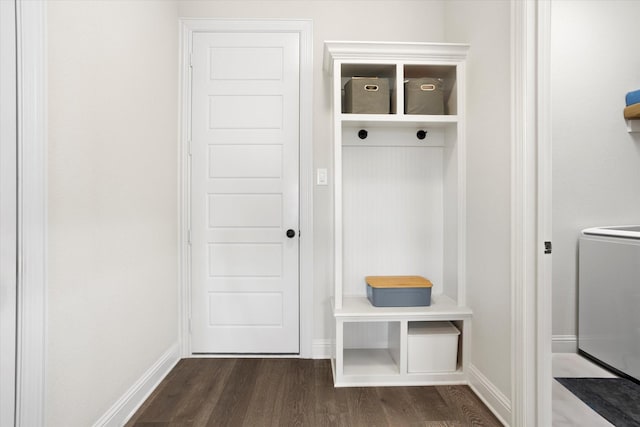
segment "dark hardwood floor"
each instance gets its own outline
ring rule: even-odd
[[[398,427],[411,426],[445,427],[460,426],[501,426],[501,424],[467,386],[333,388],[331,369],[329,360],[287,359],[182,359],[126,425],[130,427],[173,426],[390,426]]]

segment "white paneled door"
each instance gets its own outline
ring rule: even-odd
[[[299,347],[299,101],[299,33],[242,33],[195,33],[193,37],[192,72],[191,214],[192,289],[191,294],[192,353],[299,353]]]

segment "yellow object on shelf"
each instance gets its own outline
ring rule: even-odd
[[[429,280],[421,276],[367,276],[365,279],[367,284],[374,288],[431,288],[432,284]]]
[[[629,106],[624,109],[624,118],[629,120],[640,119],[640,103],[636,103]]]

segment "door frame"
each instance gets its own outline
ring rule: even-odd
[[[15,21],[16,13],[16,5],[15,1],[0,1],[0,91],[3,95],[0,99],[0,232],[1,238],[0,263],[0,303],[1,307],[0,312],[0,379],[0,425],[15,425],[15,415],[16,389],[15,385],[16,371],[16,335],[17,329],[16,320],[17,298],[17,231],[17,111],[16,104],[17,82],[16,64],[17,60],[16,49],[17,42]]]
[[[179,243],[180,265],[179,269],[180,285],[180,316],[179,337],[182,357],[191,357],[190,320],[191,283],[190,270],[191,260],[190,233],[190,156],[191,88],[190,55],[194,33],[237,32],[253,31],[283,33],[298,33],[300,37],[300,74],[299,159],[299,231],[299,358],[312,358],[313,324],[314,307],[313,302],[313,172],[312,97],[313,93],[312,20],[270,20],[200,19],[180,18],[180,45],[179,94],[180,98],[179,137],[179,230]]]
[[[541,425],[552,425],[552,282],[552,247],[547,254],[546,242],[552,243],[552,133],[551,92],[551,0],[536,0],[536,73],[537,77],[536,86],[537,174],[537,208],[536,217],[538,254],[536,268],[537,272],[536,289],[536,326],[537,358],[536,363],[537,385],[537,415]]]
[[[15,426],[44,425],[45,415],[46,340],[46,319],[47,219],[47,127],[46,108],[47,104],[46,87],[46,0],[15,0],[16,13],[17,65],[16,96],[17,100],[17,288],[15,410]]]
[[[551,390],[552,380],[551,354],[552,350],[551,314],[552,256],[545,253],[545,241],[551,242],[552,201],[551,196],[551,137],[550,36],[551,0],[536,0],[526,1],[512,0],[512,168],[512,220],[511,278],[512,282],[512,415],[511,426],[544,426],[552,424]]]

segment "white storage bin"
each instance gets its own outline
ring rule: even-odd
[[[408,330],[408,373],[455,372],[457,367],[458,340],[460,332],[451,322],[410,322]]]

